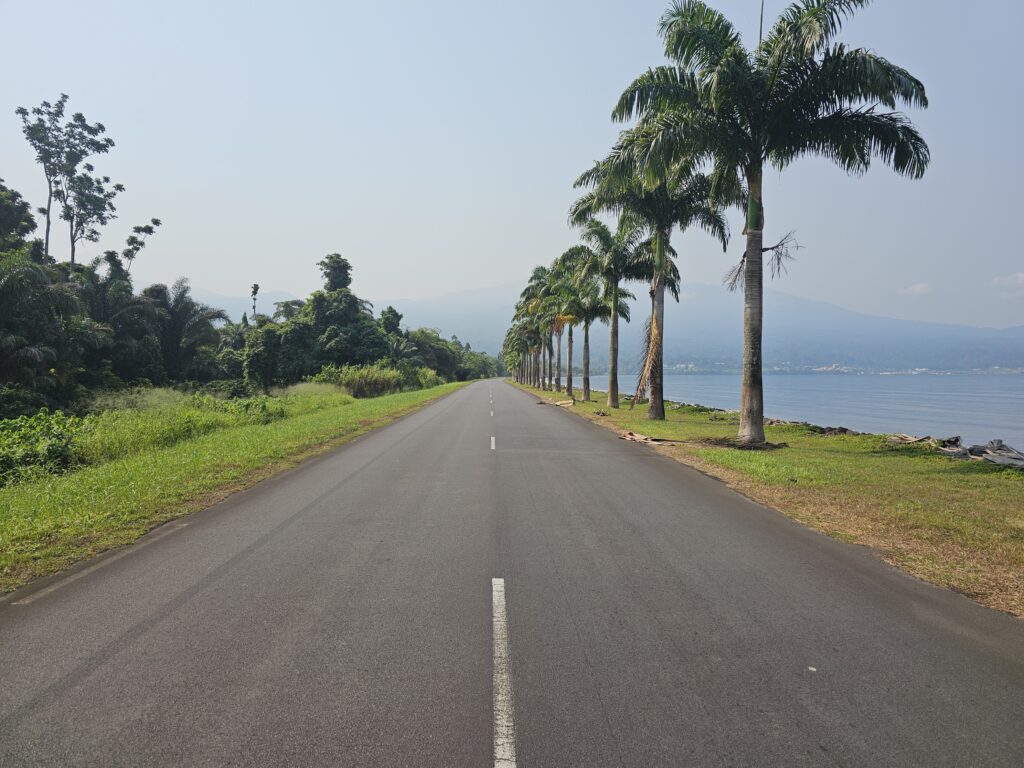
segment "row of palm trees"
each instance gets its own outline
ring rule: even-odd
[[[876,157],[905,177],[921,178],[931,158],[926,141],[898,106],[927,107],[925,88],[911,73],[867,49],[849,47],[835,40],[845,19],[871,0],[798,0],[790,5],[752,49],[745,46],[736,28],[721,13],[699,0],[674,0],[659,22],[669,64],[646,70],[624,91],[611,115],[616,121],[636,121],[622,133],[609,154],[577,179],[575,186],[588,191],[571,206],[569,221],[582,230],[582,244],[568,250],[549,267],[537,267],[523,292],[505,343],[506,364],[520,380],[561,391],[561,338],[568,333],[567,392],[572,395],[572,333],[577,324],[584,328],[584,399],[589,399],[589,325],[597,319],[611,322],[608,406],[618,407],[618,318],[626,319],[623,281],[648,281],[651,304],[646,351],[636,394],[649,393],[647,418],[664,419],[662,355],[666,290],[678,298],[679,274],[670,240],[673,232],[699,228],[727,247],[730,235],[724,212],[734,206],[745,212],[745,248],[740,261],[727,276],[727,285],[744,290],[744,332],[739,440],[747,444],[763,444],[762,319],[764,268],[776,272],[789,255],[790,236],[767,248],[764,241],[765,213],[762,181],[766,166],[781,170],[800,157],[814,155],[829,159],[851,174],[864,173]],[[607,228],[597,217],[615,217],[616,229]]]

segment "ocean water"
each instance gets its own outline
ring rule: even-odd
[[[997,438],[1024,451],[1024,375],[903,375],[775,374],[764,377],[766,417],[804,421],[825,426],[844,426],[858,431],[882,433],[900,432],[938,437],[961,436],[966,444],[981,443]],[[664,390],[666,399],[732,410],[739,408],[741,380],[739,375],[715,374],[666,374]],[[620,375],[620,392],[630,393],[635,385],[635,375]],[[607,389],[607,376],[591,376],[592,389]],[[581,378],[574,375],[574,386],[579,386]]]

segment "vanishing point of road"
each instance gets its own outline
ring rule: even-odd
[[[13,594],[0,605],[0,766],[553,766],[929,766],[1024,766],[1024,623],[899,573],[865,550],[817,534],[689,469],[498,381],[483,381],[200,513],[162,527],[140,542]]]

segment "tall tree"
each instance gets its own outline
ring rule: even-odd
[[[619,408],[618,365],[619,344],[618,340],[619,318],[628,319],[628,305],[621,302],[627,293],[621,288],[622,282],[632,280],[638,281],[649,277],[651,273],[649,266],[641,261],[640,251],[645,247],[643,228],[625,223],[613,234],[607,225],[597,219],[591,218],[582,223],[581,239],[591,252],[582,265],[582,278],[597,277],[603,284],[603,299],[609,306],[609,350],[607,407]],[[649,242],[645,245],[649,251]]]
[[[582,400],[588,403],[591,399],[590,376],[590,329],[592,324],[597,321],[607,322],[611,315],[611,306],[607,298],[603,294],[599,283],[595,278],[585,279],[577,281],[577,288],[579,319],[583,327],[584,333],[582,356]],[[628,319],[628,304],[619,304],[617,310],[625,312],[625,318]]]
[[[91,155],[107,153],[114,145],[113,140],[103,135],[106,129],[101,123],[90,124],[81,113],[74,113],[70,119],[65,119],[65,110],[69,98],[67,94],[62,94],[55,103],[45,101],[30,110],[22,107],[16,110],[22,121],[23,133],[35,152],[37,161],[42,166],[47,186],[46,206],[39,210],[44,216],[44,256],[50,257],[50,239],[53,204],[60,189],[68,190],[78,171],[79,166]]]
[[[765,249],[763,234],[765,222],[762,183],[765,165],[781,170],[805,154],[825,157],[854,175],[865,172],[876,157],[902,175],[920,179],[930,162],[929,146],[905,114],[895,110],[899,104],[924,108],[929,104],[923,84],[904,69],[869,50],[834,42],[845,20],[870,0],[799,0],[788,6],[756,48],[746,49],[736,28],[719,12],[699,0],[675,0],[661,19],[659,27],[671,65],[650,69],[625,89],[612,115],[616,119],[640,118],[636,129],[625,134],[616,152],[629,163],[638,163],[646,177],[663,175],[678,163],[711,162],[712,197],[746,184],[746,250],[735,276],[744,289],[743,382],[739,439],[747,444],[763,444],[762,333],[764,253],[773,251],[776,266],[785,254],[785,237],[778,247]]]
[[[255,320],[257,312],[257,299],[260,288],[259,283],[254,283],[251,287],[252,313],[253,320]]]
[[[274,303],[275,311],[272,318],[276,321],[289,321],[300,313],[306,302],[301,299],[292,299]]]
[[[155,230],[162,225],[162,221],[158,218],[151,218],[148,224],[134,226],[131,233],[127,238],[125,247],[121,253],[121,258],[126,265],[126,272],[130,272],[131,267],[141,251],[145,247],[147,238],[155,233]]]
[[[721,208],[710,200],[710,180],[689,163],[679,162],[666,169],[664,174],[652,180],[639,173],[636,167],[622,162],[613,156],[597,164],[577,179],[576,187],[591,187],[591,191],[575,202],[570,212],[572,220],[582,223],[603,211],[619,214],[621,226],[642,227],[650,234],[652,259],[650,276],[652,305],[644,363],[637,386],[637,396],[650,391],[647,415],[648,419],[661,420],[665,418],[663,387],[664,309],[666,288],[679,277],[670,240],[673,228],[678,227],[682,232],[693,226],[704,230],[722,243],[724,249],[728,241],[728,229]]]
[[[98,241],[100,236],[99,227],[104,226],[117,215],[113,201],[117,194],[125,189],[122,184],[112,184],[109,176],[93,176],[94,167],[86,162],[82,172],[78,172],[62,180],[55,189],[54,196],[61,206],[61,218],[69,223],[70,262],[73,273],[76,265],[76,252],[78,243],[83,241],[94,242]]]
[[[379,320],[382,329],[385,333],[398,336],[401,332],[401,324],[403,317],[394,307],[389,305],[381,312]]]
[[[336,252],[328,255],[318,263],[325,281],[325,290],[332,291],[347,288],[351,285],[351,279],[352,268],[349,261]]]

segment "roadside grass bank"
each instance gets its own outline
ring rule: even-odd
[[[456,383],[360,401],[326,386],[301,385],[283,397],[257,401],[240,414],[224,410],[237,406],[206,403],[185,413],[171,405],[139,410],[112,410],[103,415],[110,429],[91,433],[88,453],[98,461],[66,473],[45,475],[0,488],[0,593],[11,591],[35,578],[60,571],[78,561],[111,548],[130,543],[159,524],[204,508],[303,460],[388,423],[465,385]]]
[[[739,414],[668,403],[665,422],[647,421],[643,404],[630,411],[628,400],[618,410],[606,408],[604,393],[594,393],[592,403],[579,401],[565,409],[618,432],[630,431],[675,442],[674,446],[659,446],[655,449],[722,480],[740,492],[830,536],[876,549],[883,559],[924,580],[959,591],[992,608],[1024,617],[1024,472],[986,463],[958,461],[917,446],[894,446],[882,435],[822,435],[806,424],[766,425],[767,441],[787,446],[773,450],[742,450],[726,444],[736,436]],[[516,385],[544,400],[565,401],[564,395]]]

